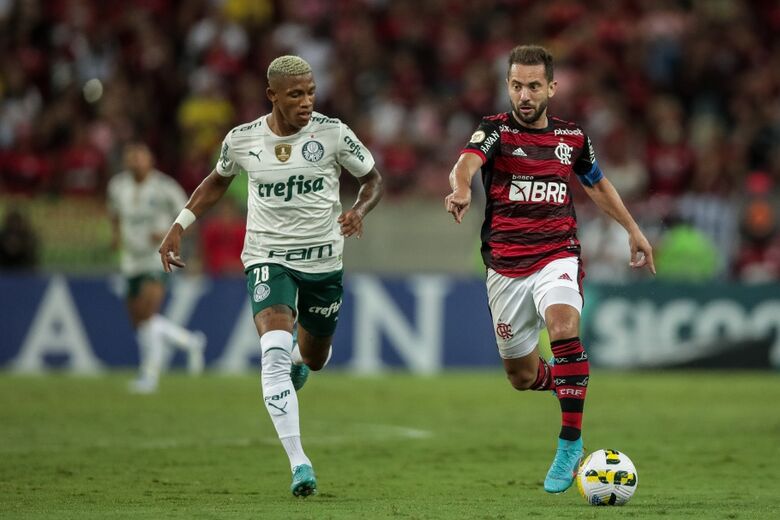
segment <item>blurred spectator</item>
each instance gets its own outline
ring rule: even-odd
[[[615,128],[605,137],[606,145],[598,149],[598,160],[602,170],[612,183],[621,196],[627,203],[641,198],[644,194],[648,184],[648,172],[638,153],[638,138],[632,131],[630,127],[620,126]]]
[[[684,194],[676,200],[676,211],[677,215],[712,242],[718,253],[718,261],[716,273],[720,276],[727,276],[729,272],[729,267],[738,242],[736,219],[736,213],[732,199],[714,194],[693,192]]]
[[[780,218],[777,210],[779,199],[773,192],[775,188],[772,180],[765,172],[755,172],[750,174],[746,187],[746,199],[740,217],[740,228],[742,239],[734,270],[738,279],[747,282],[757,283],[780,279],[780,234],[778,230]]]
[[[225,13],[227,17],[237,22],[253,26],[261,25],[268,22],[273,12],[273,2],[270,0],[225,0],[224,5]]]
[[[401,133],[397,138],[380,149],[379,153],[383,161],[383,175],[386,195],[399,195],[407,192],[414,183],[414,178],[418,175],[419,162],[420,158],[416,152],[415,148],[410,140]]]
[[[646,159],[650,176],[649,191],[651,195],[680,195],[686,190],[693,176],[694,166],[694,153],[687,141],[682,114],[681,107],[678,101],[665,96],[654,99],[650,109],[650,133],[646,148]]]
[[[227,17],[225,12],[219,3],[212,3],[207,16],[202,18],[190,28],[186,38],[187,46],[187,52],[192,60],[204,62],[209,70],[224,76],[236,76],[243,67],[243,60],[248,51],[249,41],[245,27]]]
[[[322,111],[351,122],[368,146],[377,151],[378,167],[387,174],[388,192],[396,197],[425,196],[437,205],[446,188],[447,167],[436,173],[456,153],[476,126],[479,114],[508,110],[505,88],[495,88],[495,77],[505,77],[506,50],[519,43],[541,43],[556,54],[558,91],[550,106],[552,116],[584,121],[603,168],[625,199],[652,223],[654,199],[670,197],[682,216],[722,250],[719,273],[737,273],[739,214],[733,202],[749,171],[766,171],[778,183],[780,177],[780,8],[773,1],[593,0],[587,4],[571,1],[504,0],[416,2],[412,0],[307,0],[295,3],[270,0],[194,0],[190,2],[141,1],[129,2],[10,0],[0,4],[0,191],[35,195],[49,190],[98,198],[106,183],[106,173],[119,165],[121,145],[139,136],[152,147],[163,169],[177,173],[179,182],[190,190],[214,167],[212,153],[227,129],[269,110],[262,76],[270,60],[283,53],[299,53],[311,63],[318,79],[317,102]],[[581,218],[582,229],[589,227],[587,211]]]
[[[679,221],[670,225],[660,244],[656,247],[655,260],[659,279],[693,282],[701,282],[713,279],[716,275],[720,264],[719,253],[713,242],[703,233],[684,221]]]
[[[232,197],[228,196],[222,198],[214,210],[201,226],[201,245],[205,271],[212,275],[242,275],[244,271],[241,256],[244,242],[246,218],[244,214],[240,212],[236,203]]]
[[[38,265],[38,239],[29,222],[19,210],[11,208],[7,210],[0,228],[0,270],[32,270]]]
[[[192,94],[183,101],[179,109],[178,121],[183,133],[184,140],[183,147],[194,147],[197,151],[208,153],[220,145],[221,138],[233,122],[233,108],[229,101],[223,93],[219,78],[210,70],[204,68],[196,71],[191,78]]]
[[[59,194],[101,196],[105,190],[108,179],[105,156],[88,139],[87,128],[82,124],[76,122],[72,130],[72,136],[70,142],[61,153],[58,159],[58,163],[52,180],[55,192]]]
[[[13,194],[20,194],[31,196],[43,193],[48,189],[52,167],[50,158],[45,154],[34,149],[34,139],[29,131],[16,133],[16,142],[15,146],[6,150],[0,149],[0,191]]]
[[[22,68],[7,63],[2,69],[2,77],[4,81],[0,82],[0,138],[0,149],[12,147],[15,143],[17,134],[23,132],[30,136],[30,126],[41,111],[43,103],[41,94],[37,87],[29,82]]]
[[[180,159],[177,164],[177,172],[176,177],[184,190],[190,195],[202,181],[211,171],[212,166],[210,163],[211,153],[206,152],[194,146],[190,147],[184,147]]]
[[[582,225],[578,233],[582,248],[585,272],[589,281],[613,283],[620,283],[629,280],[632,275],[632,271],[629,265],[630,259],[630,250],[627,246],[628,236],[624,228],[612,219],[600,214],[596,214]]]

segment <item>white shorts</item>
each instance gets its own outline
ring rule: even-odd
[[[539,271],[526,277],[514,278],[503,276],[492,269],[488,269],[486,285],[489,305],[500,356],[504,359],[511,359],[523,357],[531,353],[537,344],[539,335],[545,325],[544,320],[545,311],[551,304],[566,304],[572,306],[581,314],[583,302],[579,281],[580,264],[578,258],[570,257],[552,261]]]

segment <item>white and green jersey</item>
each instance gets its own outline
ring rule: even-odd
[[[166,232],[187,200],[185,192],[172,178],[154,169],[141,183],[137,182],[131,172],[125,171],[113,176],[108,185],[108,200],[109,212],[118,218],[122,242],[122,251],[120,265],[122,273],[127,276],[158,272],[163,270],[158,250],[161,238]]]
[[[342,210],[339,197],[339,178],[342,166],[357,178],[372,171],[374,159],[348,126],[340,121],[314,112],[308,124],[294,135],[280,137],[274,134],[266,123],[267,115],[231,130],[224,139],[216,170],[222,176],[236,176],[243,169],[248,173],[249,193],[246,237],[241,260],[246,268],[261,263],[277,263],[302,272],[317,273],[334,271],[342,268],[343,239],[337,219]]]

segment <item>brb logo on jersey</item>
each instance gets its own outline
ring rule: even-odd
[[[556,204],[564,204],[567,193],[567,185],[562,182],[551,182],[527,180],[522,178],[518,179],[514,178],[512,181],[508,198],[512,201],[523,203],[537,203],[544,202]]]

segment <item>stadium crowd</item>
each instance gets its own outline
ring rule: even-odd
[[[780,203],[780,25],[780,4],[771,0],[594,0],[586,2],[571,0],[303,0],[292,2],[265,0],[129,0],[121,2],[90,0],[0,0],[0,194],[4,197],[71,197],[103,199],[108,178],[121,168],[121,146],[133,137],[141,137],[154,149],[160,169],[174,176],[189,193],[212,168],[222,136],[233,126],[267,112],[264,71],[273,57],[285,53],[300,54],[312,64],[318,83],[317,111],[346,120],[376,156],[391,197],[418,197],[439,203],[446,191],[449,167],[482,115],[508,110],[504,82],[507,52],[517,43],[544,43],[556,57],[557,94],[551,105],[551,114],[580,122],[592,138],[601,165],[656,244],[660,274],[688,279],[733,278],[745,281],[780,280]],[[629,278],[624,238],[580,198],[580,231],[591,278]],[[214,219],[235,215],[230,207]],[[222,237],[212,226],[209,236]]]

